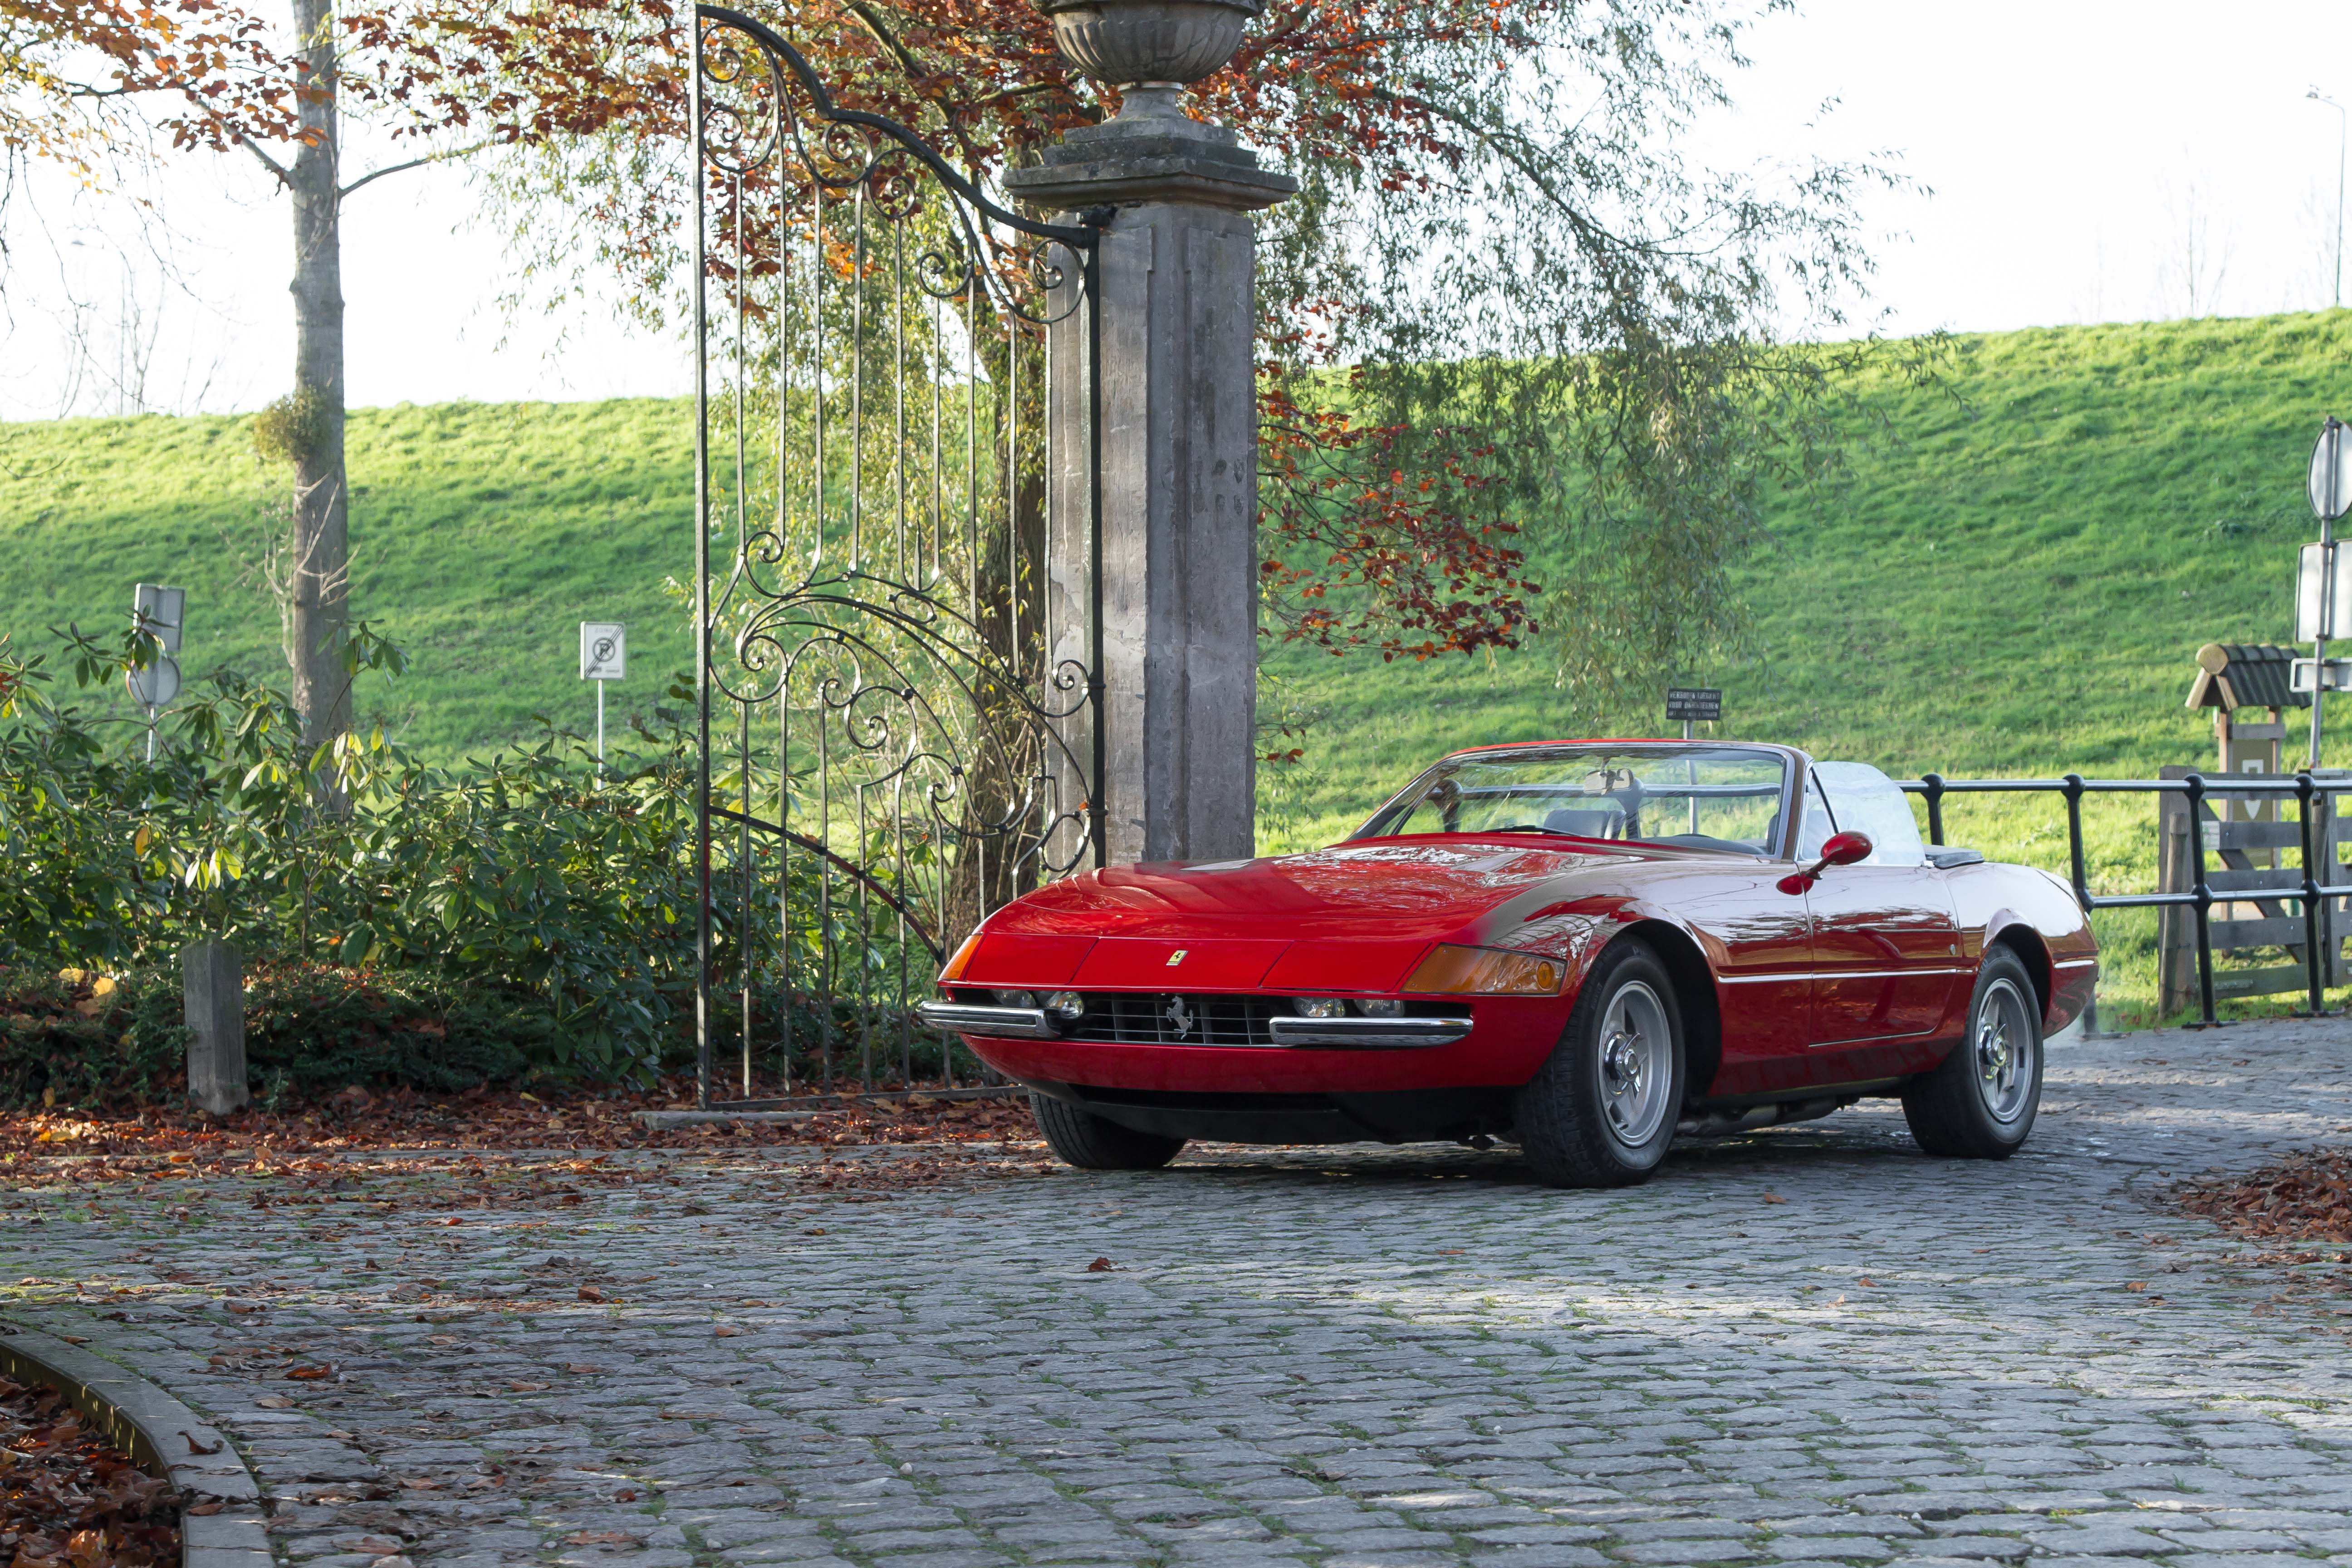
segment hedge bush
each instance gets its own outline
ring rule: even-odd
[[[178,951],[196,937],[226,936],[247,954],[248,1059],[260,1094],[355,1082],[457,1089],[535,1071],[600,1081],[646,1081],[688,1058],[696,952],[692,751],[683,706],[658,710],[600,766],[562,733],[452,769],[425,765],[375,731],[310,752],[285,693],[223,671],[193,687],[169,716],[159,755],[65,700],[48,658],[19,654],[0,636],[0,963],[11,974],[0,1097],[113,1098],[161,1091],[181,1070]],[[753,973],[762,1049],[772,1063],[779,1018],[789,1011],[795,1073],[822,1058],[855,1063],[860,1039],[881,1041],[880,1064],[897,1062],[904,1019],[854,1002],[821,1011],[781,984],[783,930],[793,931],[792,967],[817,973],[820,923],[878,974],[901,966],[887,909],[838,899],[822,918],[811,856],[798,855],[781,893],[791,911],[782,921],[772,894],[739,934],[737,902],[721,899],[713,917],[718,973]],[[62,633],[75,686],[110,685],[157,652],[140,633],[113,645]],[[401,655],[362,626],[347,650],[346,668],[399,673]],[[107,996],[53,977],[65,970],[121,977]],[[919,1071],[947,1048],[926,1030],[915,1046]],[[909,973],[926,972],[929,954],[912,953]]]
[[[263,1104],[319,1098],[348,1085],[448,1091],[526,1080],[553,1058],[554,1020],[533,996],[415,973],[368,972],[280,962],[262,963],[247,975],[247,1045],[249,1085]],[[174,1100],[184,1090],[185,1033],[179,976],[173,971],[141,970],[120,976],[0,968],[0,1107],[110,1108]]]

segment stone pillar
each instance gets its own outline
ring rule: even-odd
[[[187,1049],[188,1097],[204,1109],[221,1116],[249,1103],[244,1028],[245,1017],[241,955],[235,944],[209,937],[189,944],[183,950],[184,1020],[191,1033]]]
[[[1095,666],[1105,685],[1105,790],[1109,861],[1242,858],[1254,852],[1256,612],[1254,213],[1295,194],[1297,181],[1264,168],[1232,132],[1186,118],[1176,106],[1176,83],[1209,74],[1228,58],[1249,10],[1215,0],[1087,0],[1082,8],[1047,0],[1065,55],[1105,80],[1133,71],[1119,116],[1069,133],[1035,165],[1007,174],[1010,193],[1038,209],[1108,216],[1097,256],[1097,322],[1069,308],[1082,279],[1066,277],[1047,338],[1049,444],[1058,458],[1049,481],[1049,590],[1059,605],[1055,657],[1081,657],[1091,555],[1087,461],[1098,438],[1103,643]],[[1174,57],[1104,65],[1103,29],[1129,11],[1231,29],[1229,37]]]

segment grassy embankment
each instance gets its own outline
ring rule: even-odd
[[[2352,404],[2352,313],[2241,321],[2041,331],[1961,339],[1940,387],[1865,378],[1844,483],[1775,503],[1771,542],[1748,567],[1758,656],[1709,677],[1726,689],[1727,734],[1785,741],[1901,773],[2144,775],[2160,764],[2210,760],[2210,723],[2180,707],[2199,644],[2285,637],[2294,547],[2310,534],[2300,477],[2319,415]],[[352,417],[356,604],[414,655],[415,672],[394,693],[361,697],[427,752],[452,754],[531,732],[534,712],[584,728],[593,707],[576,678],[576,621],[591,616],[631,623],[632,680],[614,691],[614,717],[651,701],[688,646],[661,579],[686,564],[686,412],[673,402],[632,401],[578,405],[397,407]],[[223,661],[274,674],[277,617],[253,564],[278,483],[254,460],[241,418],[143,418],[0,426],[0,629],[37,647],[48,624],[119,625],[135,579],[162,577],[190,588],[189,672]],[[1260,843],[1278,847],[1329,839],[1429,758],[1456,745],[1573,731],[1541,645],[1515,655],[1410,665],[1281,651],[1269,660],[1286,701],[1315,715],[1307,765],[1266,789]],[[1951,836],[1999,856],[2063,867],[2063,817],[2055,801],[1956,804]],[[2153,811],[2120,800],[2089,808],[2093,878],[2104,887],[2144,886],[2153,874]],[[2152,917],[2101,916],[2111,955],[2107,1016],[2145,1022],[2153,1004]],[[2328,760],[2352,765],[2352,709]]]

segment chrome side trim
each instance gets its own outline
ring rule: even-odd
[[[1022,1008],[983,1005],[932,1000],[920,1003],[917,1012],[926,1024],[946,1031],[988,1037],[1047,1039],[1058,1038],[1042,1008]]]
[[[1779,981],[1853,980],[1906,978],[1932,975],[1961,975],[1976,973],[1972,967],[1939,967],[1931,969],[1885,971],[1851,971],[1843,970],[1770,973],[1767,973],[1721,976],[1721,983],[1727,984],[1757,984]]]
[[[1471,1017],[1319,1018],[1276,1016],[1269,1020],[1269,1028],[1276,1046],[1357,1048],[1394,1048],[1443,1045],[1460,1039],[1471,1032],[1474,1021]]]

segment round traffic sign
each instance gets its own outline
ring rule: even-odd
[[[2335,521],[2352,510],[2352,429],[2330,415],[2325,422],[2312,457],[2307,483],[2307,494],[2315,515],[2324,521]]]
[[[146,708],[156,709],[169,705],[175,698],[181,687],[181,672],[175,659],[160,658],[145,668],[135,668],[126,672],[126,684],[134,700]]]

